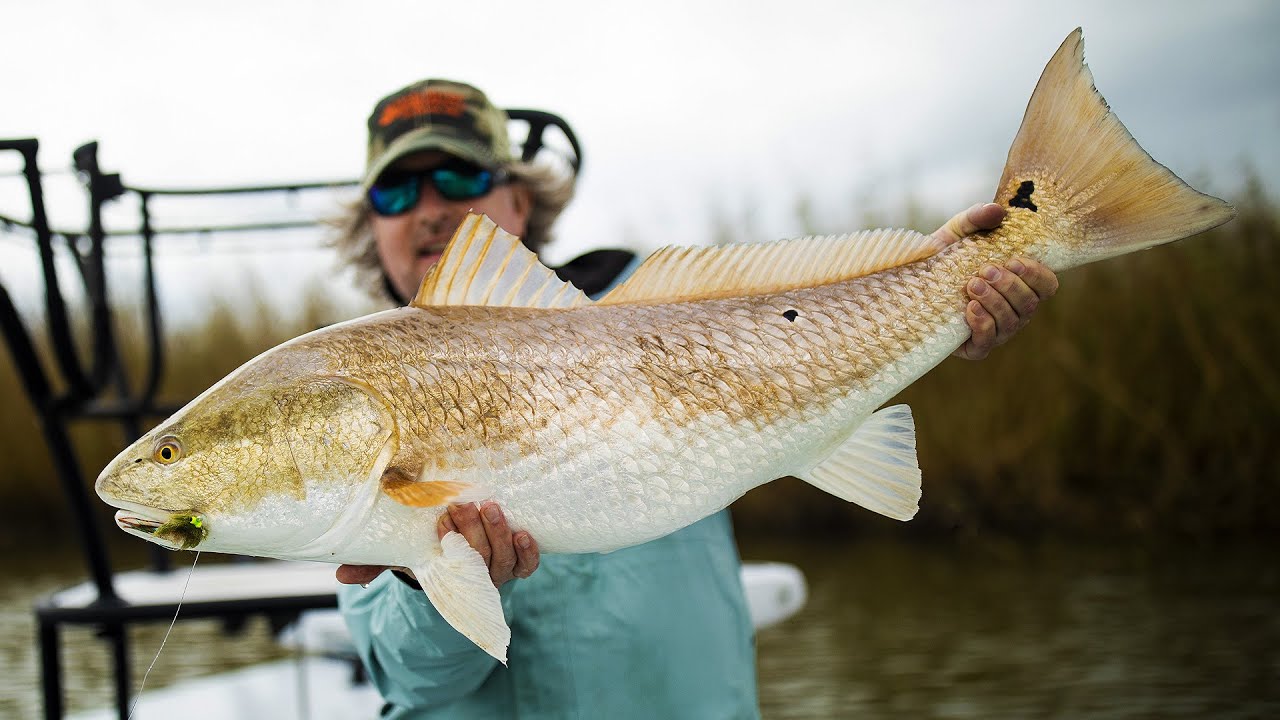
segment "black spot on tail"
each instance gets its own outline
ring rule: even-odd
[[[794,310],[790,309],[783,312],[782,315],[790,322],[794,322],[798,316],[798,312]]]
[[[1015,195],[1009,202],[1010,207],[1020,207],[1036,212],[1038,208],[1030,198],[1035,189],[1034,183],[1029,180],[1021,183]]]

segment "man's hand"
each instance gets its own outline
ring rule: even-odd
[[[1004,267],[986,265],[965,286],[970,299],[964,315],[972,333],[968,341],[954,352],[956,356],[972,360],[982,360],[996,347],[1006,342],[1025,326],[1041,301],[1054,295],[1059,287],[1056,275],[1044,265],[1029,258],[1019,257],[1010,260]],[[994,229],[1002,223],[1006,213],[1003,207],[994,203],[976,205],[955,216],[932,235],[940,249],[978,231]]]
[[[489,568],[491,578],[496,586],[500,587],[512,578],[528,578],[539,566],[539,554],[537,544],[527,531],[512,532],[497,502],[488,501],[478,508],[474,503],[452,505],[440,517],[437,527],[438,536],[442,538],[450,531],[459,532],[484,559]]]
[[[450,506],[440,517],[436,527],[439,538],[451,531],[459,532],[482,557],[489,569],[491,579],[497,588],[514,578],[527,578],[537,569],[540,559],[537,543],[527,531],[512,532],[498,504],[490,501],[479,507],[471,503]],[[388,568],[384,566],[341,565],[336,572],[337,581],[347,584],[364,584],[371,581]]]

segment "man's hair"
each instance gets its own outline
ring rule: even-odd
[[[328,244],[337,251],[342,262],[354,269],[356,286],[377,299],[395,301],[378,258],[372,226],[372,210],[366,196],[362,194],[358,199],[347,205],[342,213],[329,222],[335,231]],[[542,164],[514,162],[506,166],[513,182],[523,184],[530,191],[531,207],[523,242],[527,247],[536,253],[553,240],[552,225],[573,197],[576,179],[572,174],[566,175]]]

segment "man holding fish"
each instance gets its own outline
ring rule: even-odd
[[[370,677],[388,703],[383,717],[599,717],[757,717],[753,633],[739,578],[740,565],[727,509],[654,541],[604,554],[539,554],[537,539],[525,531],[513,532],[496,502],[452,504],[437,523],[439,537],[456,530],[484,558],[513,636],[506,666],[448,624],[405,570],[343,564],[336,575],[346,585],[339,594],[343,612]],[[380,100],[369,119],[369,153],[361,200],[348,211],[337,246],[375,293],[402,305],[413,299],[422,280],[469,211],[484,214],[536,252],[550,240],[550,227],[572,196],[573,179],[512,157],[506,132],[507,116],[473,86],[427,79]],[[1039,302],[1057,291],[1057,277],[1042,263],[1018,257],[1003,267],[988,265],[969,281],[966,319],[973,335],[954,354],[979,360],[1020,330]],[[940,247],[1003,222],[1005,208],[988,202],[958,214],[931,236]],[[559,272],[595,295],[633,268],[620,269],[614,255],[594,272],[588,256]]]

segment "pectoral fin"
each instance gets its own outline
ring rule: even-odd
[[[381,480],[383,492],[389,497],[399,503],[412,507],[437,507],[457,502],[465,502],[471,486],[465,483],[452,481],[415,479],[402,469],[397,467],[391,467],[384,472]]]
[[[505,665],[511,633],[504,616],[500,596],[490,577],[488,568],[480,554],[457,532],[448,532],[440,542],[441,554],[420,568],[414,568],[415,575],[432,603],[446,621],[474,643]]]
[[[795,474],[801,479],[827,492],[876,512],[898,520],[909,520],[916,514],[921,493],[921,474],[916,455],[915,429],[910,409],[906,404],[882,409],[873,414],[827,457],[810,470]]]

